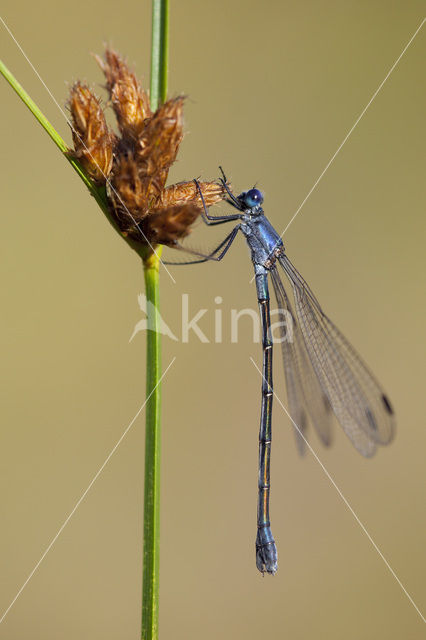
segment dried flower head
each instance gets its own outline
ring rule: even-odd
[[[105,76],[107,84],[106,85],[116,115],[119,128],[123,138],[136,141],[142,133],[147,119],[152,115],[147,94],[140,86],[135,76],[129,69],[127,64],[116,52],[107,47],[105,54],[105,61],[97,55],[96,58]]]
[[[141,173],[144,177],[147,193],[151,203],[160,196],[161,192],[164,188],[170,166],[174,163],[183,135],[183,96],[168,101],[158,108],[156,112],[147,124],[138,142],[135,152],[137,160]]]
[[[133,224],[145,217],[148,213],[148,200],[145,185],[140,174],[139,168],[134,156],[131,152],[117,153],[114,159],[114,169],[107,190],[108,197],[112,208],[114,212],[121,224],[121,228],[125,230]]]
[[[190,233],[190,227],[201,213],[203,205],[199,192],[194,182],[184,182],[165,188],[169,170],[176,158],[183,135],[183,106],[184,100],[182,96],[169,100],[159,107],[155,113],[151,112],[147,95],[126,63],[116,52],[107,47],[104,60],[96,57],[106,77],[106,86],[117,118],[121,139],[116,138],[108,129],[99,101],[84,84],[76,83],[72,89],[69,102],[75,130],[73,136],[75,149],[74,154],[80,159],[89,175],[99,184],[105,184],[104,174],[109,176],[106,186],[109,204],[122,234],[131,237],[134,241],[151,246],[158,243],[173,246]],[[224,198],[223,186],[215,182],[199,182],[199,186],[206,206],[210,206]]]
[[[152,244],[163,244],[169,246],[175,245],[177,240],[185,237],[191,232],[190,228],[200,214],[200,207],[194,202],[190,203],[173,205],[167,208],[162,208],[152,212],[140,223],[139,227],[143,234],[148,238]],[[133,229],[131,237],[135,237]]]
[[[203,204],[194,180],[177,183],[166,188],[162,191],[155,204],[155,208],[163,207],[167,207],[173,204],[184,204],[190,200],[194,200],[198,207],[202,208]],[[204,202],[207,208],[212,206],[222,200],[225,194],[222,184],[217,182],[197,182],[202,193]]]
[[[80,162],[91,178],[98,184],[104,184],[112,168],[113,156],[114,136],[109,132],[99,100],[88,87],[77,82],[72,86],[68,103],[71,113],[73,126],[72,133],[74,144],[74,155]]]
[[[149,213],[138,226],[142,233],[152,242],[172,246],[179,240],[189,235],[192,225],[200,215],[203,205],[199,192],[194,181],[178,183],[163,190]],[[210,206],[220,201],[224,196],[223,188],[221,184],[214,182],[202,182],[197,184],[203,195],[203,199],[206,206]],[[134,228],[130,233],[134,238]]]

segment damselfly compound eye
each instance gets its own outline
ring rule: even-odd
[[[251,189],[245,194],[244,199],[245,203],[251,208],[262,204],[264,199],[263,195],[261,191],[257,189]]]

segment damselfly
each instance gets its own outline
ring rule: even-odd
[[[271,278],[277,301],[283,360],[289,411],[295,430],[299,448],[303,453],[308,415],[325,446],[330,443],[330,423],[333,412],[356,449],[365,457],[372,457],[378,445],[386,445],[392,440],[395,428],[393,411],[389,400],[374,377],[351,345],[323,311],[308,285],[287,257],[282,240],[263,213],[263,194],[255,187],[234,196],[222,171],[221,182],[228,196],[226,202],[238,211],[227,215],[211,216],[199,191],[204,210],[201,216],[207,225],[218,225],[235,221],[239,221],[216,249],[207,255],[192,251],[199,258],[182,264],[200,263],[209,260],[222,260],[240,230],[243,234],[251,251],[261,320],[263,355],[261,412],[260,420],[256,557],[256,565],[260,572],[274,574],[277,569],[277,550],[270,526],[269,511],[272,401],[273,397],[272,360],[273,343],[271,329],[268,275]],[[278,266],[282,268],[290,283],[293,294],[295,313],[280,276]]]

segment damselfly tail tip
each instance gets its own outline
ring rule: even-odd
[[[278,566],[277,549],[269,527],[260,527],[258,530],[256,542],[256,564],[257,568],[262,574],[266,573],[273,575],[277,572]]]

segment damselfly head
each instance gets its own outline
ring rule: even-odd
[[[241,193],[238,197],[238,199],[241,203],[244,209],[252,209],[255,211],[259,211],[263,202],[264,198],[263,194],[259,189],[253,188],[249,190]]]

